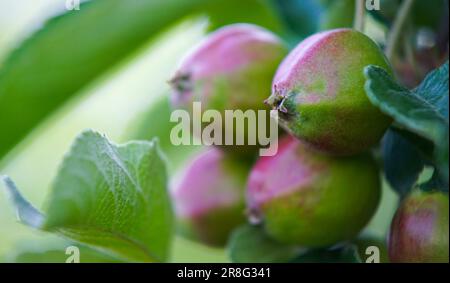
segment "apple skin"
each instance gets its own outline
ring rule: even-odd
[[[320,32],[305,39],[286,57],[278,69],[272,83],[272,95],[265,101],[274,109],[279,110],[281,126],[294,135],[316,148],[329,154],[343,156],[356,154],[364,151],[378,143],[391,123],[391,119],[385,115],[369,101],[364,89],[365,79],[363,72],[365,65],[376,65],[383,68],[392,73],[391,67],[380,48],[367,36],[355,30],[343,28]]]
[[[267,157],[260,157],[251,171],[247,185],[246,199],[250,222],[263,224],[268,235],[283,243],[296,245],[304,247],[325,247],[341,242],[353,239],[369,221],[375,212],[379,202],[381,192],[379,170],[373,158],[367,154],[351,157],[336,158],[310,149],[306,144],[291,136],[287,136],[280,141],[278,152],[275,156]]]
[[[210,147],[191,161],[178,179],[172,185],[171,192],[181,233],[190,238],[211,246],[224,246],[231,231],[238,226],[246,222],[244,193],[247,176],[252,164],[246,160],[238,160],[214,147]]]
[[[402,263],[420,263],[449,262],[449,200],[448,195],[440,192],[421,192],[417,191],[406,198],[399,207],[392,221],[388,241],[389,257],[391,262]]]
[[[172,89],[170,99],[172,108],[188,110],[192,117],[194,102],[201,102],[202,114],[209,110],[218,110],[222,115],[224,121],[224,110],[266,110],[266,121],[270,120],[269,107],[263,103],[270,91],[272,79],[279,64],[287,54],[288,50],[284,43],[273,33],[261,27],[250,24],[234,24],[222,28],[209,35],[188,53],[179,66],[170,82]],[[226,136],[243,137],[246,142],[249,134],[246,129],[239,129],[235,126],[231,128],[225,128],[222,133],[224,145]],[[241,146],[235,144],[234,146],[223,146],[229,149],[246,150],[245,145]],[[213,124],[218,121],[203,122],[202,129],[209,125]],[[201,133],[193,132],[195,136],[199,137]],[[251,148],[259,148],[255,146]]]

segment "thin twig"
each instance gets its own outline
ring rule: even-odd
[[[360,32],[364,32],[364,25],[365,13],[365,9],[364,0],[355,0],[355,6],[354,25],[354,29],[360,31]]]
[[[401,37],[401,33],[407,21],[408,16],[414,2],[414,0],[405,0],[402,4],[397,15],[394,21],[391,31],[388,36],[386,47],[386,55],[389,61],[393,61],[395,53]]]

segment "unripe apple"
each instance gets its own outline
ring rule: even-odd
[[[447,194],[436,192],[414,192],[403,201],[396,213],[392,222],[388,241],[389,255],[391,262],[421,262],[425,263],[430,262],[449,262],[449,199]]]
[[[223,246],[226,242],[231,231],[239,225],[245,223],[245,204],[244,195],[246,179],[251,165],[246,161],[236,159],[227,155],[218,149],[211,147],[199,155],[189,164],[179,180],[175,182],[172,192],[177,217],[179,221],[182,233],[189,237],[200,241],[206,244],[214,246]]]
[[[307,247],[322,247],[329,246],[342,241],[350,240],[356,236],[372,217],[378,205],[380,197],[380,184],[379,171],[376,164],[370,155],[337,158],[312,150],[302,142],[289,136],[280,141],[278,152],[275,156],[267,157],[262,157],[257,161],[250,174],[247,189],[247,205],[250,221],[255,222],[262,222],[268,234],[280,242]]]
[[[284,60],[278,69],[272,84],[272,94],[266,102],[280,112],[280,122],[282,126],[294,135],[318,149],[334,155],[352,155],[366,150],[377,143],[383,135],[392,121],[371,104],[364,90],[365,78],[363,72],[364,67],[371,64],[379,66],[391,72],[390,66],[379,47],[367,36],[357,31],[350,29],[335,29],[310,36],[299,44]]]
[[[236,24],[224,27],[209,35],[192,50],[188,54],[181,63],[171,81],[172,88],[171,101],[174,108],[189,110],[192,116],[194,102],[201,102],[202,115],[206,110],[218,110],[222,115],[222,122],[225,118],[224,111],[228,110],[271,110],[263,103],[269,92],[272,79],[279,64],[288,52],[286,47],[278,37],[269,31],[257,26],[249,24]],[[248,133],[244,128],[239,129],[235,126],[224,129],[222,135],[224,145],[226,136],[243,137],[244,141],[248,141]],[[203,128],[218,121],[210,121],[203,124]],[[267,111],[266,119],[269,120],[269,111]],[[197,137],[201,133],[193,132]]]

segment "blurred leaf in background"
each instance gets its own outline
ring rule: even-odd
[[[449,15],[449,0],[437,0],[433,1],[419,0],[412,1],[402,0],[380,0],[380,10],[371,10],[370,15],[386,28],[392,31],[402,22],[402,26],[401,33],[397,33],[391,32],[391,35],[398,34],[388,39],[387,46],[387,54],[395,71],[397,78],[401,84],[409,88],[414,88],[423,80],[427,73],[445,63],[448,59],[449,25],[448,27]],[[399,21],[397,15],[399,10],[410,5],[407,3],[411,3],[409,11],[405,16],[403,20]]]
[[[412,13],[412,20],[415,26],[420,27],[424,27],[437,28],[441,24],[442,16],[448,8],[447,6],[448,0],[437,0],[431,1],[417,0],[413,2]],[[374,9],[370,10],[370,13],[376,17],[379,20],[390,26],[394,20],[395,17],[402,3],[402,0],[380,0],[380,7],[383,8],[378,10]]]
[[[419,149],[412,143],[395,130],[391,129],[384,135],[383,142],[384,170],[386,178],[392,186],[401,197],[405,197],[417,182],[420,174],[424,168],[426,163]]]
[[[9,0],[0,0],[0,68],[1,68],[3,58],[9,51],[15,47],[25,38],[35,31],[45,20],[54,15],[61,12],[65,7],[65,2],[63,1],[57,3],[53,0],[42,0],[38,1],[30,0],[13,1]]]
[[[328,0],[272,0],[276,9],[288,30],[285,36],[290,44],[294,46],[300,41],[310,35],[322,30],[338,28],[352,27],[355,10],[355,0],[342,0],[338,1]]]
[[[246,225],[236,229],[231,236],[228,244],[229,256],[231,261],[237,263],[268,263],[287,262],[295,257],[298,249],[297,248],[279,243],[270,238],[265,233],[262,227]]]
[[[318,0],[274,0],[274,4],[281,16],[280,17],[284,22],[290,32],[289,37],[292,45],[296,45],[300,38],[304,38],[316,32],[319,28],[319,22],[320,16],[323,11],[323,9]]]

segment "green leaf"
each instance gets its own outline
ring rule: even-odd
[[[433,71],[425,77],[425,78],[417,88],[413,90],[414,93],[436,108],[437,111],[446,119],[448,124],[449,114],[449,69],[448,62],[439,68]]]
[[[287,262],[295,257],[297,249],[277,242],[268,237],[261,228],[256,226],[247,225],[238,228],[234,231],[229,240],[228,249],[229,255],[232,262],[241,263],[266,263]]]
[[[11,202],[13,203],[16,210],[16,215],[19,221],[33,228],[40,228],[44,220],[44,216],[33,206],[23,197],[12,180],[8,177],[4,175],[3,180],[10,197]]]
[[[447,68],[447,81],[435,81],[436,85],[442,83],[447,85],[446,93],[438,93],[431,97],[426,97],[425,94],[432,95],[428,92],[423,92],[411,91],[398,85],[388,73],[382,68],[375,66],[368,66],[365,70],[365,74],[367,79],[366,86],[366,91],[368,96],[372,103],[379,107],[384,113],[394,118],[398,125],[414,133],[438,144],[445,135],[448,128],[448,122],[440,112],[438,107],[432,104],[431,98],[434,98],[439,101],[436,97],[447,96],[448,102],[448,65]],[[423,91],[423,89],[420,85],[416,90]],[[428,77],[425,81],[430,80]]]
[[[41,121],[84,87],[103,74],[166,28],[184,16],[198,11],[206,0],[96,0],[82,4],[79,11],[75,10],[52,19],[41,29],[28,39],[6,59],[0,72],[0,127],[2,131],[0,142],[0,158],[4,155]]]
[[[367,95],[373,104],[380,108],[380,110],[394,119],[396,127],[410,132],[418,136],[431,142],[434,146],[433,156],[432,157],[434,165],[438,168],[441,177],[448,185],[448,168],[449,128],[448,105],[449,88],[448,81],[448,63],[430,73],[416,89],[410,90],[398,85],[386,71],[376,66],[367,66],[364,71],[367,80],[365,87]]]
[[[308,250],[290,262],[297,263],[360,263],[361,261],[359,255],[358,250],[356,245],[350,244],[352,245],[346,245],[342,247],[329,249],[314,249]]]
[[[86,131],[77,138],[61,166],[47,201],[46,216],[38,228],[59,234],[65,237],[88,245],[107,254],[129,261],[143,261],[148,262],[163,261],[167,259],[173,231],[173,214],[167,190],[166,170],[164,161],[155,142],[132,142],[122,145],[114,145],[103,136],[92,131]],[[21,206],[27,202],[16,202],[15,204]],[[11,184],[7,182],[7,186],[11,188]]]
[[[391,129],[386,134],[383,141],[384,171],[387,180],[393,189],[402,197],[406,196],[416,183],[418,181],[419,175],[424,168],[425,162],[418,148],[407,139],[405,138],[395,130]]]

